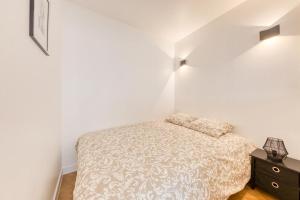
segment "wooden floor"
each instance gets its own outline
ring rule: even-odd
[[[247,186],[244,190],[230,197],[229,200],[276,200],[276,199],[258,189],[253,190]],[[63,176],[62,182],[59,195],[59,200],[73,200],[73,196],[72,194],[74,189],[76,178],[76,173],[72,173]]]

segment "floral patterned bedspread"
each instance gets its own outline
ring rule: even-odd
[[[105,130],[86,134],[79,138],[77,145],[78,161],[78,167],[76,184],[74,192],[74,200],[106,200],[110,199],[131,200],[162,200],[167,199],[190,200],[194,199],[205,200],[226,200],[230,195],[242,190],[250,177],[250,159],[249,154],[254,150],[254,146],[249,143],[245,138],[230,133],[218,139],[184,127],[161,121],[156,121]]]

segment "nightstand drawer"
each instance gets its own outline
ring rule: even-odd
[[[256,185],[258,186],[277,197],[278,197],[283,200],[299,200],[299,188],[296,187],[292,187],[276,179],[274,179],[262,173],[257,172],[256,177]]]
[[[258,159],[256,159],[256,172],[259,173],[263,173],[270,177],[279,181],[280,182],[284,182],[284,183],[297,188],[299,187],[299,177],[298,173],[292,171],[274,164]]]

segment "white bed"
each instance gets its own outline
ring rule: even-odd
[[[231,195],[241,190],[249,180],[250,176],[250,159],[249,155],[255,148],[244,138],[231,133],[224,135],[218,139],[187,128],[162,121],[143,123],[100,131],[83,135],[78,141],[77,145],[78,161],[78,168],[76,184],[74,192],[74,200],[139,199],[137,200],[148,199],[181,199],[222,200],[226,199]]]

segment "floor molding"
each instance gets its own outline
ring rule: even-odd
[[[53,200],[58,200],[60,190],[62,182],[63,172],[63,170],[60,170],[60,171],[57,181],[55,189],[53,196]]]
[[[63,175],[71,173],[77,171],[77,164],[71,164],[73,165],[65,166],[64,166],[62,171]]]

